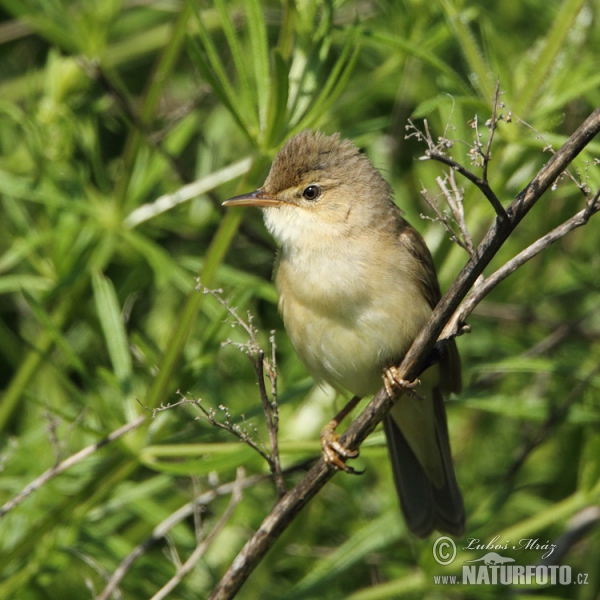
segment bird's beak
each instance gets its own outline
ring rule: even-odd
[[[277,206],[281,205],[281,201],[267,194],[260,189],[258,190],[231,198],[222,203],[223,206],[254,206],[264,208]]]

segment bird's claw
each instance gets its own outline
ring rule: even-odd
[[[402,378],[398,370],[394,365],[385,370],[383,377],[384,385],[386,391],[389,397],[393,399],[395,396],[394,390],[401,390],[412,395],[417,395],[413,390],[420,382],[419,378],[411,382]]]
[[[338,423],[332,419],[322,430],[320,436],[322,451],[324,460],[329,464],[347,473],[357,475],[363,474],[364,471],[359,471],[351,467],[344,462],[344,459],[355,458],[359,455],[359,450],[351,450],[343,446],[339,441],[340,435],[334,431]]]

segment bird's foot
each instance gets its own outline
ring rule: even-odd
[[[350,474],[359,475],[365,471],[358,471],[345,463],[345,459],[356,458],[359,454],[359,450],[351,450],[343,446],[339,441],[340,435],[334,431],[338,424],[337,420],[333,418],[322,430],[320,436],[322,450],[324,460],[329,464]]]
[[[393,399],[395,396],[395,390],[401,390],[413,396],[417,396],[416,392],[414,392],[414,388],[421,382],[418,378],[412,382],[401,378],[398,370],[394,365],[385,370],[383,377],[384,386],[389,397]]]

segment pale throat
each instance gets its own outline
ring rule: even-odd
[[[292,252],[315,249],[341,240],[348,235],[348,225],[344,223],[336,223],[325,220],[319,215],[314,214],[311,210],[295,205],[282,204],[281,206],[263,209],[264,222],[268,230],[278,243],[288,252]]]
[[[328,221],[308,210],[297,206],[284,206],[277,208],[271,208],[263,210],[266,227],[282,248],[279,260],[279,268],[285,270],[287,283],[294,289],[288,290],[297,295],[299,300],[306,294],[306,302],[318,305],[320,301],[330,301],[332,296],[351,297],[355,295],[363,296],[364,280],[370,268],[367,252],[362,243],[354,236],[348,223]]]

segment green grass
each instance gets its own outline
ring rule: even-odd
[[[10,500],[45,470],[143,414],[146,423],[105,446],[32,493],[0,520],[0,598],[87,598],[99,594],[121,561],[160,523],[198,494],[233,480],[240,464],[249,476],[269,471],[261,457],[227,432],[209,425],[192,404],[152,413],[152,409],[176,403],[181,392],[248,430],[256,441],[269,444],[252,364],[236,344],[247,340],[215,298],[195,292],[196,276],[210,288],[219,288],[243,318],[251,310],[261,346],[268,350],[270,330],[276,330],[283,467],[292,467],[318,454],[318,432],[340,404],[314,386],[291,348],[277,311],[271,272],[275,248],[256,211],[224,211],[220,201],[261,185],[275,152],[290,135],[308,126],[354,138],[385,174],[408,218],[427,237],[445,290],[467,258],[436,223],[418,218],[429,211],[418,194],[424,186],[435,197],[442,166],[418,159],[426,150],[413,138],[405,139],[407,118],[427,119],[434,135],[453,138],[452,157],[468,166],[475,114],[485,141],[496,81],[500,82],[503,117],[492,150],[489,180],[502,202],[510,201],[593,109],[600,105],[600,7],[584,0],[529,0],[520,3],[436,2],[289,1],[124,3],[56,0],[0,0],[0,504]],[[464,367],[464,392],[448,406],[455,461],[468,512],[467,538],[556,540],[576,513],[600,502],[600,373],[599,221],[594,219],[535,258],[498,287],[469,320],[473,333],[458,340]],[[239,598],[302,598],[495,597],[507,589],[435,586],[432,575],[457,572],[461,563],[484,554],[464,551],[447,571],[432,560],[433,539],[419,542],[407,533],[397,508],[382,435],[377,432],[361,450],[362,477],[337,476],[294,522],[241,591]],[[173,551],[183,562],[224,513],[230,494],[214,497],[195,519],[189,515],[134,562],[119,585],[123,598],[150,598],[174,575]],[[175,589],[172,598],[205,598],[277,498],[272,482],[265,480],[250,487],[195,569]],[[578,210],[585,200],[566,175],[526,218],[493,263],[496,267]],[[600,535],[596,527],[561,559],[577,573],[589,573],[588,586],[549,587],[546,597],[592,599],[599,593]],[[464,185],[467,221],[476,242],[494,218],[493,209],[471,185]],[[593,191],[600,187],[600,141],[593,141],[569,171]],[[151,204],[197,180],[200,192],[178,195],[170,209]],[[536,564],[541,552],[513,551],[516,564]],[[286,477],[290,486],[302,475],[294,471]]]

